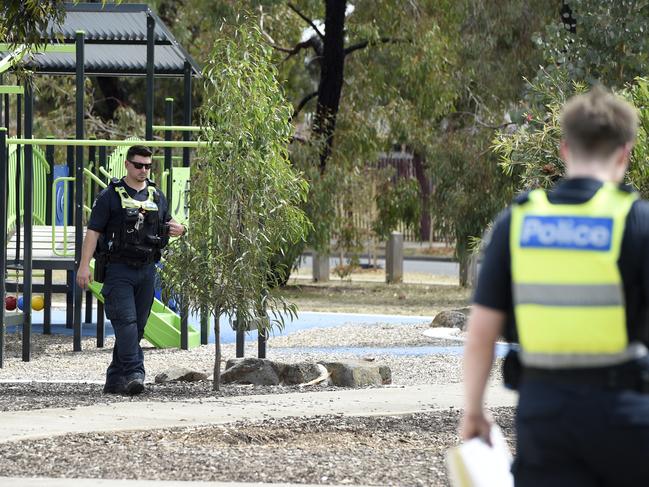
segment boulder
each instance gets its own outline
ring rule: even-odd
[[[391,382],[391,373],[389,367],[385,366],[369,365],[368,363],[360,361],[346,361],[342,362],[319,362],[325,366],[330,374],[331,381],[333,385],[343,387],[353,387],[376,386]]]
[[[232,383],[262,385],[312,385],[316,384],[325,385],[333,385],[343,387],[361,387],[375,385],[391,384],[391,372],[388,366],[375,364],[360,360],[356,361],[310,363],[306,362],[287,364],[266,359],[250,358],[237,358],[226,361],[226,369],[221,375],[222,383]]]
[[[445,311],[442,311],[437,314],[433,320],[430,326],[434,327],[457,328],[463,331],[466,329],[466,325],[468,320],[467,316],[464,312],[456,310],[449,310]]]
[[[320,364],[305,362],[290,364],[286,364],[280,379],[282,384],[287,385],[297,385],[311,382],[320,377],[327,372]]]
[[[209,376],[205,373],[182,367],[172,367],[160,373],[155,376],[155,383],[180,382],[194,382],[204,380]]]
[[[382,384],[384,385],[391,384],[392,382],[391,369],[386,365],[380,365],[379,367],[378,365],[380,375],[382,380]]]
[[[226,365],[226,369],[221,375],[221,380],[223,384],[232,383],[262,385],[279,385],[281,381],[280,379],[285,365],[267,359],[251,358],[244,358],[233,361],[229,359]]]

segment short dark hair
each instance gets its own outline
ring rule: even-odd
[[[153,153],[150,149],[144,146],[140,145],[134,145],[129,148],[126,155],[126,159],[130,161],[134,156],[151,157]]]
[[[596,86],[587,93],[575,96],[568,101],[561,114],[561,125],[564,139],[570,149],[578,155],[590,157],[608,157],[617,149],[627,144],[635,141],[638,129],[638,115],[636,109],[630,104],[611,93],[602,86]]]

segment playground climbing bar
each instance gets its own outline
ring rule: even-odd
[[[135,142],[132,140],[116,140],[98,139],[86,140],[64,139],[42,139],[12,138],[7,140],[7,144],[12,145],[32,145],[45,146],[49,145],[58,146],[82,146],[129,147],[133,146]],[[204,141],[171,141],[149,140],[143,140],[136,142],[151,148],[163,148],[167,147],[174,148],[195,148],[207,147],[208,143]]]

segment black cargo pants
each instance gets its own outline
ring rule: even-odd
[[[113,350],[112,361],[106,372],[106,385],[110,387],[119,387],[134,379],[145,379],[144,357],[140,344],[153,302],[154,296],[155,264],[147,264],[140,266],[133,266],[123,263],[108,263],[102,293],[104,297],[106,314],[112,325],[115,335],[115,344]]]

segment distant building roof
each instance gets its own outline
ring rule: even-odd
[[[185,61],[189,62],[193,76],[201,76],[200,67],[179,43],[157,15],[145,4],[120,4],[81,3],[77,4],[65,4],[66,15],[62,25],[50,23],[43,33],[43,41],[55,40],[74,44],[76,32],[81,30],[85,32],[85,72],[90,75],[119,76],[146,76],[147,54],[147,15],[151,15],[155,22],[155,52],[154,56],[156,76],[183,76]],[[27,67],[37,72],[47,74],[67,74],[75,72],[76,58],[75,53],[38,53],[26,61]]]

